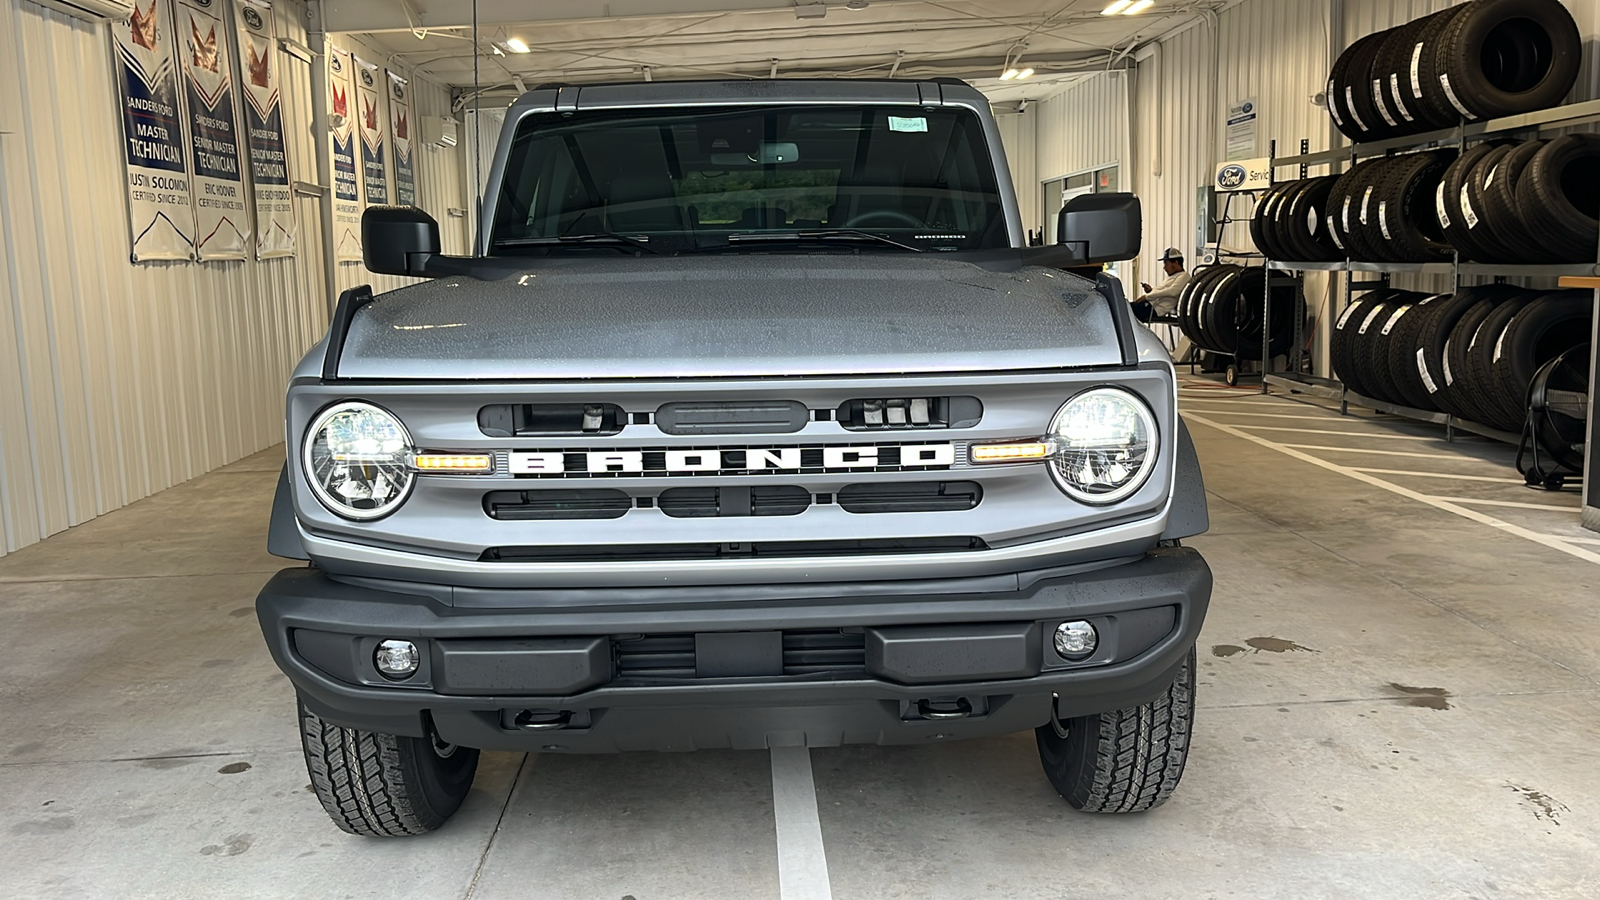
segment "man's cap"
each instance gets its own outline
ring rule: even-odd
[[[1159,258],[1161,261],[1178,260],[1180,261],[1184,259],[1183,254],[1176,248],[1168,247]]]

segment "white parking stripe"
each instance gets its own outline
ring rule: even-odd
[[[772,747],[770,750],[779,870],[781,900],[831,900],[832,895],[820,825],[809,749],[805,747]]]
[[[1369,417],[1351,418],[1341,417],[1335,414],[1314,415],[1257,412],[1242,410],[1200,409],[1195,411],[1216,415],[1241,416],[1256,418],[1290,419],[1297,420],[1308,420],[1331,423],[1336,422],[1350,422],[1354,424],[1389,420]],[[1180,404],[1180,413],[1187,411],[1190,407]]]
[[[1377,474],[1386,474],[1413,477],[1435,478],[1521,485],[1525,483],[1520,479],[1458,474],[1438,472],[1419,472],[1403,470],[1396,470],[1383,468],[1351,467],[1353,471]]]
[[[1375,450],[1363,448],[1296,444],[1272,444],[1276,447],[1283,447],[1304,450],[1312,450],[1365,453],[1370,454],[1442,459],[1462,459],[1460,455],[1444,454],[1421,453],[1402,451]],[[1196,420],[1210,424],[1214,427],[1228,427],[1196,418]],[[1229,428],[1230,433],[1235,429]]]
[[[1547,504],[1536,504],[1523,502],[1473,498],[1451,497],[1433,495],[1433,499],[1443,500],[1450,502],[1524,509],[1541,510],[1548,510],[1567,513],[1580,513],[1580,506],[1576,504],[1569,506],[1559,506]]]
[[[1222,423],[1191,415],[1191,420],[1253,443],[1269,448],[1323,469],[1340,474],[1421,503],[1500,530],[1507,533],[1592,563],[1600,564],[1600,554],[1577,547],[1557,537],[1533,531],[1493,517],[1453,502],[1443,500],[1385,481],[1374,476],[1300,451],[1289,445],[1279,444]]]
[[[1365,437],[1392,440],[1425,441],[1442,441],[1441,437],[1419,436],[1381,433],[1377,432],[1358,432],[1308,429],[1291,427],[1259,425],[1239,422],[1238,427],[1257,430],[1280,431],[1303,434],[1314,434]]]

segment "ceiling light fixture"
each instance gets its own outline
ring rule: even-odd
[[[1015,68],[1007,68],[999,75],[999,79],[1003,81],[1009,81],[1019,77],[1020,71]]]
[[[1124,15],[1136,15],[1142,13],[1154,4],[1154,0],[1136,0],[1121,13]]]
[[[1032,76],[1035,70],[1030,67],[1026,68],[1023,68],[1016,76],[1018,80],[1026,79]]]
[[[506,47],[512,52],[521,54],[530,52],[530,48],[525,42],[518,38],[513,37],[506,39],[505,43]]]
[[[1133,3],[1133,0],[1115,0],[1101,11],[1101,15],[1110,16],[1121,14]]]

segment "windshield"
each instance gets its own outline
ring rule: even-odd
[[[814,107],[683,108],[530,115],[522,120],[510,149],[491,233],[491,254],[518,254],[556,244],[595,250],[608,235],[612,245],[635,253],[642,245],[656,252],[762,247],[801,242],[836,243],[860,250],[963,250],[1001,248],[1009,245],[996,175],[978,115],[967,109],[853,105]]]

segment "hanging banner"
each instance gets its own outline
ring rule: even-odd
[[[296,250],[297,232],[283,129],[271,0],[237,0],[239,56],[246,64],[243,70],[244,143],[248,153],[255,205],[255,252],[257,260],[293,256]]]
[[[359,261],[363,258],[360,235],[362,207],[356,161],[355,124],[350,114],[353,85],[351,78],[352,56],[346,51],[330,48],[327,55],[329,111],[331,131],[334,201],[334,232],[335,260],[340,261]]]
[[[411,109],[406,81],[393,72],[389,72],[391,130],[393,135],[395,192],[394,203],[403,206],[416,206],[415,175],[412,144],[409,138],[409,124],[411,120]]]
[[[368,205],[389,205],[385,142],[386,125],[383,110],[383,99],[379,89],[377,68],[356,58],[354,67],[358,85],[362,166],[365,198]]]
[[[193,198],[196,222],[195,247],[199,260],[242,260],[247,256],[252,228],[245,202],[232,85],[231,61],[225,26],[212,9],[220,0],[181,0],[174,5],[184,50],[180,55],[186,91]],[[223,41],[218,40],[219,27],[223,27]]]
[[[122,104],[132,261],[193,259],[193,216],[190,206],[190,188],[185,154],[176,71],[168,28],[160,22],[163,0],[139,0],[127,21],[112,21],[111,26],[120,100]]]

